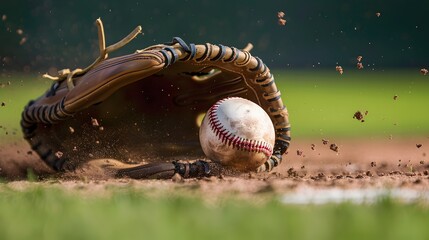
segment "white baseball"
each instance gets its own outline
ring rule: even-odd
[[[275,131],[271,120],[267,113],[258,105],[249,100],[237,97],[231,97],[220,100],[210,108],[204,118],[200,128],[199,137],[202,149],[207,157],[216,162],[218,162],[225,166],[229,166],[242,171],[255,170],[272,156],[275,139]]]

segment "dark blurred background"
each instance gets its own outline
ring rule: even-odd
[[[144,36],[140,36],[131,43],[113,55],[129,53],[153,44],[168,42],[176,35],[188,42],[201,43],[210,42],[243,48],[249,41],[254,44],[253,55],[259,56],[272,68],[327,68],[334,69],[337,64],[346,67],[356,67],[356,57],[362,54],[364,67],[376,70],[390,68],[420,68],[429,66],[429,1],[425,0],[392,1],[368,0],[359,1],[309,0],[258,1],[206,0],[198,1],[186,0],[178,1],[170,0],[148,1],[117,1],[113,0],[97,1],[16,0],[12,1],[0,0],[0,40],[1,72],[46,72],[55,73],[56,69],[84,67],[94,60],[98,52],[97,30],[94,23],[96,18],[101,17],[104,23],[107,45],[112,44],[124,37],[138,25],[143,27]],[[285,12],[286,26],[280,26],[277,22],[277,11]]]

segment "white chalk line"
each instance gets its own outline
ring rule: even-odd
[[[293,204],[297,205],[314,204],[344,203],[363,204],[373,204],[387,198],[403,203],[424,202],[429,202],[429,190],[424,191],[404,188],[383,189],[377,188],[353,189],[342,189],[338,188],[322,189],[318,189],[306,187],[298,189],[296,191],[282,195],[280,201],[285,204]]]

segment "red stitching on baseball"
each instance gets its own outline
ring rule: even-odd
[[[237,136],[230,132],[222,126],[220,120],[218,119],[217,112],[219,107],[222,103],[228,99],[233,99],[228,97],[227,99],[223,99],[219,101],[209,109],[208,114],[209,124],[212,130],[221,142],[238,149],[239,150],[243,151],[256,152],[260,152],[264,153],[268,157],[272,156],[273,151],[273,147],[266,142],[262,141],[256,141],[242,138]]]

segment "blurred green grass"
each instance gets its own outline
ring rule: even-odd
[[[288,108],[292,127],[292,133],[294,138],[331,136],[342,137],[389,137],[389,135],[406,136],[427,136],[429,132],[429,113],[427,106],[429,102],[429,77],[421,75],[418,70],[355,71],[347,71],[342,75],[334,71],[326,71],[314,70],[310,71],[274,72],[278,86],[282,92],[283,99]],[[364,117],[365,122],[361,122],[353,118],[354,113],[359,110],[363,112],[368,111],[368,115]],[[397,100],[392,99],[397,94]]]
[[[346,71],[342,76],[334,70],[330,71],[324,70],[289,71],[273,70],[277,84],[282,93],[283,99],[289,110],[293,138],[346,137],[389,137],[389,135],[398,136],[427,136],[429,132],[429,112],[426,104],[429,103],[429,76],[423,76],[417,70]],[[6,106],[0,108],[0,125],[6,127],[9,135],[21,136],[19,124],[21,112],[29,100],[38,97],[50,87],[51,81],[34,76],[14,76],[10,78],[0,78],[0,83],[6,83],[10,80],[11,84],[0,88],[0,101],[5,102]],[[369,111],[363,123],[352,118],[354,114],[358,109],[362,112]],[[398,96],[397,100],[393,100],[394,95]]]
[[[48,80],[40,78],[38,75],[18,75],[20,74],[7,77],[0,78],[0,102],[2,102],[6,105],[0,108],[0,127],[0,142],[13,140],[21,137],[22,135],[20,125],[21,114],[26,104],[31,100],[33,100],[43,94],[49,87],[52,82]]]
[[[429,218],[429,207],[417,204],[400,204],[388,199],[381,200],[374,205],[354,205],[349,203],[320,205],[285,205],[274,199],[266,203],[253,204],[248,201],[233,199],[225,199],[209,204],[195,197],[173,194],[156,197],[147,197],[144,191],[127,187],[111,188],[107,196],[94,195],[88,196],[46,186],[17,191],[3,186],[0,193],[0,239],[42,239],[46,240],[53,239],[176,239],[226,239],[297,239],[320,240],[347,239],[351,240],[408,239],[427,239],[429,232],[427,225]]]

